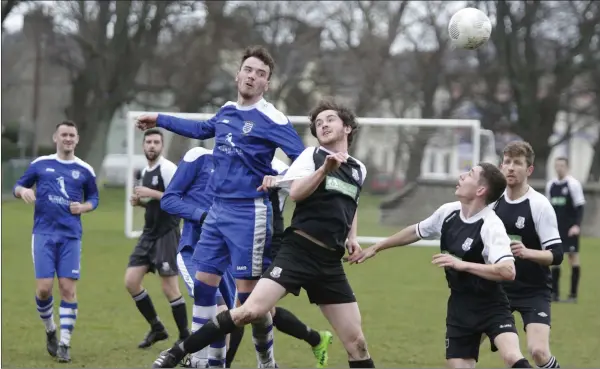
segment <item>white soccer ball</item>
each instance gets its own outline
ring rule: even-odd
[[[487,42],[491,34],[492,28],[491,22],[487,15],[478,9],[474,8],[465,8],[455,13],[450,20],[448,30],[450,38],[454,46],[461,48],[471,50],[476,49]]]

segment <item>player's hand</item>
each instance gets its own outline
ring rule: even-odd
[[[268,175],[263,178],[263,181],[261,185],[257,189],[257,191],[263,191],[267,192],[270,188],[277,187],[276,185],[277,177]]]
[[[529,251],[523,243],[518,241],[514,241],[510,243],[511,249],[511,250],[514,256],[519,258],[526,259]]]
[[[152,197],[154,191],[151,189],[147,187],[143,186],[136,186],[134,189],[134,194],[139,198],[148,197]]]
[[[580,235],[580,227],[577,225],[573,225],[568,231],[568,235],[569,237],[578,236]]]
[[[156,122],[158,117],[158,113],[151,113],[149,114],[145,114],[141,115],[136,118],[136,127],[141,130],[145,130],[156,127]]]
[[[23,188],[20,192],[20,194],[19,194],[21,198],[26,204],[30,204],[35,202],[36,200],[35,192],[31,189],[27,188]]]
[[[137,195],[133,194],[130,198],[130,204],[133,206],[138,206],[140,203],[140,199]]]
[[[81,214],[84,212],[84,208],[82,204],[78,202],[71,202],[69,206],[71,214],[72,214],[76,215]]]
[[[435,254],[432,259],[432,264],[436,265],[440,267],[448,267],[456,270],[461,271],[465,269],[465,262],[449,254]]]
[[[354,256],[359,254],[363,250],[362,249],[358,241],[354,238],[348,238],[346,242],[346,247],[348,251],[349,257],[350,255],[349,260]]]
[[[372,258],[373,257],[377,254],[377,249],[372,246],[365,249],[358,253],[356,253],[352,255],[348,258],[350,263],[351,264],[355,264],[362,263],[368,259]]]
[[[324,165],[323,163],[325,173],[329,173],[339,168],[341,164],[346,162],[348,157],[348,155],[344,153],[336,153],[327,156]]]

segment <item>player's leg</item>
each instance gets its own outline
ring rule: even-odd
[[[486,323],[484,332],[497,349],[503,361],[507,367],[520,368],[527,368],[531,367],[529,361],[525,358],[520,349],[519,340],[514,317],[508,306],[504,309],[495,309],[489,312],[489,318]]]
[[[150,240],[145,240],[143,235],[138,241],[130,257],[124,280],[125,286],[135,303],[139,311],[149,324],[151,329],[144,338],[138,345],[139,348],[148,348],[157,342],[168,338],[168,334],[164,326],[158,316],[150,296],[142,284],[145,274],[150,271],[154,271],[152,261],[154,250],[154,242]]]
[[[179,332],[179,340],[182,340],[189,336],[187,310],[184,298],[179,288],[177,256],[177,249],[180,237],[179,229],[174,229],[156,240],[155,244],[156,252],[153,262],[161,280],[162,291],[170,304],[173,316]]]
[[[552,368],[556,368],[560,367],[558,362],[555,357],[551,355],[550,345],[551,309],[551,300],[544,296],[525,299],[517,304],[522,305],[520,310],[527,336],[527,344],[528,350],[532,357],[535,363],[539,367]]]
[[[80,258],[81,254],[81,240],[77,239],[62,239],[58,249],[57,274],[61,298],[61,302],[59,310],[60,326],[60,342],[57,357],[60,362],[71,362],[70,354],[71,338],[75,326],[78,313],[78,307],[76,291],[76,282],[80,278],[81,268]]]
[[[245,326],[241,326],[235,328],[230,334],[229,344],[226,355],[226,368],[231,368],[231,365],[235,358],[236,353],[243,338],[245,330]],[[237,307],[242,306],[236,296],[235,302]]]
[[[240,302],[244,305],[246,300],[256,285],[258,280],[271,263],[271,233],[272,207],[268,198],[259,198],[251,200],[232,202],[228,201],[224,203],[224,211],[220,215],[220,228],[229,248],[231,259],[231,269],[236,282]],[[273,323],[269,308],[262,318],[252,319],[252,334],[258,362],[264,366],[268,366],[275,362],[273,342]]]
[[[32,235],[32,254],[36,283],[36,289],[35,298],[38,312],[41,319],[44,324],[46,333],[46,344],[48,353],[55,358],[58,349],[57,328],[55,323],[53,314],[54,304],[52,293],[56,262],[56,246],[50,236],[40,235]]]
[[[152,366],[158,368],[172,368],[176,366],[187,353],[194,352],[209,345],[218,339],[232,332],[236,326],[242,326],[250,323],[254,320],[264,317],[268,312],[277,302],[282,297],[286,294],[286,289],[280,284],[269,279],[263,278],[257,284],[253,292],[248,298],[245,304],[238,308],[227,310],[218,314],[215,319],[208,321],[198,330],[180,344],[174,346],[169,350],[162,353]],[[263,365],[262,367],[274,367],[275,363],[270,363],[270,366]]]
[[[579,255],[579,236],[574,236],[569,239],[568,250],[568,257],[569,263],[571,267],[571,284],[570,293],[568,297],[568,302],[577,302],[578,291],[581,269]]]
[[[558,265],[554,266],[550,266],[552,278],[552,301],[557,302],[561,301],[560,300],[560,285],[561,267]]]

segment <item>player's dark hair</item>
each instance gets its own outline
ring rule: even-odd
[[[57,130],[62,126],[72,127],[78,130],[78,128],[75,122],[71,120],[64,120],[56,125],[55,130]]]
[[[352,130],[348,136],[348,149],[351,145],[355,135],[359,128],[359,124],[353,111],[347,107],[337,103],[331,98],[324,98],[309,112],[310,130],[315,139],[317,137],[316,130],[316,119],[319,114],[324,111],[329,110],[335,111],[345,126],[351,127]]]
[[[514,141],[507,144],[503,151],[503,155],[512,158],[524,156],[526,160],[527,166],[532,166],[535,160],[535,155],[534,151],[532,147],[528,142],[522,141]]]
[[[562,157],[558,157],[554,160],[557,161],[564,161],[567,166],[569,166],[569,162],[568,158],[564,157],[560,156]]]
[[[269,67],[269,73],[267,78],[269,81],[273,73],[275,67],[275,63],[273,58],[266,48],[262,46],[250,46],[245,49],[241,61],[240,68],[247,59],[253,57],[257,58]]]
[[[499,199],[505,191],[507,184],[506,178],[499,168],[495,165],[490,163],[483,162],[478,164],[482,169],[480,173],[480,181],[484,183],[488,189],[485,200],[487,204],[493,203]]]
[[[145,139],[147,136],[154,135],[158,135],[161,137],[161,141],[164,141],[164,137],[162,131],[161,131],[157,129],[149,129],[145,131],[144,132],[143,137],[143,141],[145,141]]]

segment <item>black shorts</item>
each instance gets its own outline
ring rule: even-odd
[[[562,241],[562,248],[564,253],[578,253],[579,251],[579,236],[568,236],[568,230],[560,232],[560,236]]]
[[[510,296],[509,302],[510,300],[511,311],[519,313],[522,318],[525,331],[528,324],[533,323],[539,323],[551,326],[551,298],[549,294],[529,294],[531,295],[520,297],[522,296]]]
[[[297,234],[290,230],[286,232],[281,244],[281,248],[271,265],[261,277],[273,280],[285,288],[288,292],[298,296],[302,287],[307,293],[310,303],[320,305],[351,303],[357,301],[350,286],[343,267],[340,252],[326,249]]]
[[[178,275],[177,258],[177,250],[180,238],[180,233],[179,229],[175,229],[158,238],[150,238],[143,234],[140,237],[129,259],[128,267],[146,266],[150,267],[148,271],[154,273],[156,270],[160,276],[171,276]]]
[[[446,359],[473,359],[478,362],[480,343],[483,335],[487,335],[492,343],[498,335],[505,333],[517,333],[514,319],[507,300],[501,298],[495,299],[451,294],[448,303],[448,309],[446,321],[446,338],[445,342],[446,352]]]

